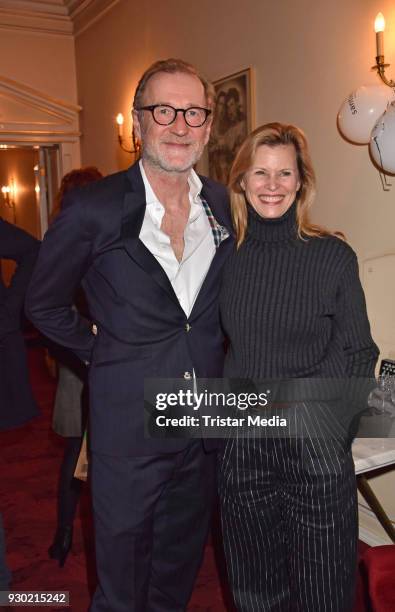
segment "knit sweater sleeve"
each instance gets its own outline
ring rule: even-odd
[[[336,323],[343,341],[343,348],[346,358],[346,376],[351,377],[373,377],[379,351],[371,336],[369,320],[368,319],[364,294],[359,277],[357,258],[352,251],[351,258],[346,265],[340,279],[337,295]]]

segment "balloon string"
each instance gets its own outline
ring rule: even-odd
[[[389,191],[392,184],[387,181],[387,179],[386,175],[379,170],[380,180],[381,178],[382,187],[384,191]],[[379,154],[380,160],[380,166],[383,167],[383,162],[381,153],[380,148],[377,141],[377,137],[374,137],[373,139],[376,145]]]

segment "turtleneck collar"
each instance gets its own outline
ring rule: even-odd
[[[278,242],[291,240],[295,240],[297,236],[296,209],[296,202],[294,202],[288,210],[279,218],[268,219],[261,216],[248,204],[248,230],[247,234],[256,240],[268,242]]]

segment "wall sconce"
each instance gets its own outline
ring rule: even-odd
[[[391,65],[384,63],[384,40],[385,20],[383,15],[380,11],[376,17],[374,26],[376,34],[376,64],[371,68],[376,70],[382,81],[388,86],[394,88],[395,86],[395,82],[392,80],[388,80],[385,75],[385,69]]]
[[[8,205],[9,207],[10,200],[10,196],[11,190],[10,186],[2,186],[1,190],[3,195],[4,201],[7,207]]]
[[[122,113],[118,113],[116,117],[116,122],[118,126],[118,141],[120,146],[125,152],[130,153],[134,153],[136,157],[140,157],[141,145],[137,140],[134,134],[134,130],[132,133],[132,144],[133,148],[131,149],[127,148],[124,143],[123,130],[124,121],[124,117]]]
[[[344,101],[338,113],[338,126],[340,131],[345,138],[355,144],[368,144],[371,157],[379,169],[383,189],[388,190],[390,184],[383,172],[389,174],[395,174],[395,82],[385,77],[385,70],[389,65],[384,62],[384,38],[385,20],[383,14],[379,13],[376,17],[374,25],[376,36],[376,64],[371,68],[377,71],[382,83],[362,86],[353,91]]]
[[[13,223],[16,224],[16,204],[15,206],[16,188],[14,179],[11,180],[11,185],[2,185],[1,190],[3,197],[5,206],[13,211]]]

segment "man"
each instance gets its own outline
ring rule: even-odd
[[[214,488],[214,445],[197,440],[144,439],[143,420],[143,377],[184,378],[222,376],[223,340],[219,325],[217,299],[221,268],[231,248],[230,221],[225,188],[207,179],[198,177],[193,170],[209,138],[213,101],[212,88],[192,66],[178,59],[157,62],[144,73],[136,89],[133,114],[135,132],[142,145],[142,159],[132,167],[72,194],[66,207],[46,235],[27,301],[31,319],[46,335],[72,348],[83,359],[90,362],[90,414],[91,471],[96,533],[96,550],[99,584],[92,603],[91,612],[179,612],[185,610],[202,557]],[[72,308],[73,292],[82,280],[97,333]]]

